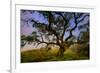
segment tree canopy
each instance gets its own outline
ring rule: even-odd
[[[61,56],[64,51],[65,51],[65,47],[71,47],[69,46],[75,43],[86,43],[88,42],[89,44],[89,16],[90,18],[89,13],[75,12],[65,12],[49,11],[43,11],[27,10],[21,10],[21,14],[24,14],[28,12],[29,13],[34,16],[32,17],[28,17],[30,18],[26,17],[28,18],[21,17],[21,21],[23,21],[28,24],[31,24],[33,29],[34,29],[30,35],[24,36],[26,35],[21,35],[21,46],[23,47],[26,43],[31,44],[37,45],[37,46],[41,44],[46,44],[46,48],[47,47],[50,45],[54,45],[59,46],[60,54]],[[42,21],[39,17],[39,15],[42,19]],[[36,17],[37,15],[38,17]]]

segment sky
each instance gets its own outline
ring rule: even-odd
[[[30,13],[27,9],[24,13],[21,9],[21,19],[24,19],[22,20],[21,21],[21,35],[29,35],[35,30],[32,26],[32,23],[30,22],[25,22],[29,19],[31,19],[31,18],[42,23],[44,23],[48,24],[48,22],[42,15],[42,14],[38,13],[38,11],[33,12],[35,13]],[[80,32],[79,31],[77,27],[74,32],[73,30],[73,34],[77,37],[78,36]],[[69,27],[73,27],[75,24],[73,19],[71,19],[69,23],[70,23],[71,26]],[[82,25],[82,24],[87,22],[89,20],[88,16],[87,18],[85,18],[83,22],[78,25]],[[33,48],[32,45],[28,45],[27,47],[27,45],[22,48]],[[66,38],[69,34],[70,33],[65,33],[65,37],[63,38]],[[26,20],[26,21],[22,21],[25,20]]]
[[[27,20],[32,18],[36,20],[39,20],[39,22],[44,23],[48,24],[46,23],[48,23],[47,20],[43,19],[45,18],[37,12],[32,13],[32,14],[28,11],[24,12],[26,13],[21,13],[21,18]],[[21,21],[21,34],[26,35],[30,35],[28,34],[32,33],[33,29],[34,30],[32,26],[32,23],[28,22],[28,25],[27,22],[23,21]]]

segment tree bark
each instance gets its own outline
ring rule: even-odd
[[[65,56],[64,55],[65,48],[61,46],[60,46],[59,50],[57,54],[57,56],[61,57]]]

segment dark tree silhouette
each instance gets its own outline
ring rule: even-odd
[[[75,43],[81,43],[79,44],[89,42],[89,33],[88,35],[89,31],[89,13],[85,13],[73,12],[60,12],[52,11],[54,12],[50,11],[37,11],[27,10],[31,13],[38,12],[46,21],[47,19],[47,23],[43,22],[40,22],[40,21],[33,18],[25,19],[21,19],[21,21],[24,21],[28,23],[31,22],[34,30],[31,35],[24,37],[26,36],[21,37],[22,39],[20,40],[25,41],[21,43],[23,43],[22,46],[25,45],[26,42],[33,43],[38,46],[41,44],[46,44],[46,48],[47,47],[50,45],[54,45],[59,46],[59,49],[58,56],[63,56],[64,52],[66,49],[66,47],[71,47],[69,46]],[[76,36],[72,33],[78,28],[79,29],[80,35],[79,34],[77,38],[75,38],[73,39],[77,39],[77,41],[71,40],[71,39]],[[22,10],[22,12],[28,11],[26,10]],[[86,31],[82,31],[83,28],[85,30],[86,28]],[[68,33],[67,35],[65,34]],[[85,38],[84,36],[85,34]]]

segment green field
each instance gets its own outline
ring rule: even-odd
[[[61,57],[57,56],[58,50],[59,49],[52,49],[48,51],[44,49],[36,49],[32,50],[26,51],[21,52],[21,63],[35,62],[42,62],[55,61],[62,61],[75,60],[88,60],[89,58],[90,57],[81,52],[78,52],[72,49],[67,49],[64,53],[63,57]]]

